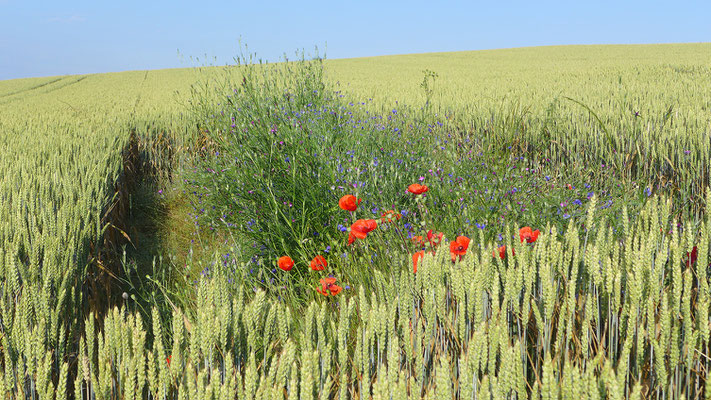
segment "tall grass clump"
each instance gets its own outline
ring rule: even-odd
[[[241,82],[234,87],[232,93],[221,99],[223,103],[218,115],[211,109],[204,122],[206,132],[216,145],[213,156],[230,155],[229,169],[214,170],[210,164],[205,168],[214,175],[214,202],[233,205],[231,210],[219,209],[216,213],[229,212],[219,218],[225,224],[237,224],[250,227],[243,234],[272,249],[293,249],[303,237],[303,231],[314,225],[324,225],[317,215],[303,214],[296,210],[315,209],[323,206],[318,196],[325,188],[325,180],[319,179],[325,163],[312,155],[322,147],[338,143],[339,138],[326,136],[321,132],[311,132],[311,127],[293,118],[293,114],[305,113],[321,107],[327,101],[321,74],[320,59],[309,62],[296,63],[248,65],[241,67],[244,73]],[[323,113],[322,118],[337,120],[339,116]]]
[[[486,239],[503,242],[507,224],[522,221],[530,225],[551,223],[562,229],[571,219],[583,224],[587,205],[594,195],[601,201],[601,214],[617,214],[626,205],[634,212],[647,196],[636,182],[621,184],[611,168],[594,174],[581,168],[563,168],[546,161],[533,163],[530,159],[491,147],[489,143],[475,138],[464,137],[447,129],[446,121],[432,113],[409,114],[408,108],[393,108],[384,115],[369,112],[367,102],[350,102],[325,80],[321,59],[274,64],[246,64],[239,66],[241,78],[203,84],[194,88],[193,110],[211,145],[195,174],[188,176],[196,225],[207,234],[223,235],[228,243],[222,254],[239,262],[251,261],[246,269],[235,268],[236,275],[259,287],[291,292],[295,278],[300,294],[312,278],[302,273],[315,256],[324,256],[335,275],[355,286],[373,280],[368,268],[352,269],[351,264],[378,265],[387,273],[392,268],[391,257],[416,250],[415,240],[431,231],[444,233],[449,237],[482,233]],[[348,244],[351,227],[358,219],[373,219],[382,226],[367,243]],[[277,258],[289,255],[299,267],[288,285],[277,269]],[[441,188],[418,197],[406,190],[413,182]],[[359,202],[352,212],[339,208],[339,198],[353,194]]]

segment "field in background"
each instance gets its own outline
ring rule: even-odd
[[[424,92],[418,88],[423,78],[423,70],[428,69],[438,73],[433,101],[444,109],[481,109],[483,102],[488,108],[500,101],[516,102],[525,107],[530,106],[535,115],[544,112],[555,99],[566,95],[584,102],[594,109],[603,111],[615,106],[639,106],[628,111],[666,111],[665,105],[677,104],[691,115],[709,109],[711,101],[702,94],[711,64],[711,43],[695,44],[575,46],[551,46],[463,52],[418,54],[331,60],[326,63],[331,80],[340,83],[343,90],[360,98],[375,98],[379,104],[392,105],[395,101],[413,106],[421,106],[425,101]]]
[[[130,231],[136,191],[172,187],[178,195],[187,188],[170,182],[180,157],[216,149],[205,129],[211,123],[194,118],[196,107],[187,100],[204,99],[201,117],[220,110],[231,87],[223,87],[222,68],[202,68],[24,79],[0,82],[0,312],[2,316],[0,382],[7,392],[48,394],[71,387],[103,393],[136,389],[113,380],[143,384],[139,372],[150,366],[147,390],[156,395],[207,385],[215,371],[234,368],[229,357],[213,357],[210,346],[236,345],[237,373],[241,394],[278,392],[285,378],[320,395],[371,392],[369,377],[386,377],[391,391],[413,394],[414,380],[424,394],[443,386],[458,371],[474,385],[457,384],[453,390],[492,391],[502,395],[548,389],[583,375],[591,388],[601,375],[606,388],[621,387],[620,394],[642,393],[647,382],[669,382],[679,396],[681,382],[702,384],[690,377],[705,373],[708,363],[693,352],[708,349],[708,327],[701,323],[708,310],[706,277],[690,269],[667,278],[652,262],[670,255],[676,265],[684,264],[697,239],[689,232],[656,237],[656,224],[668,228],[664,207],[653,208],[627,233],[628,253],[615,253],[613,236],[596,231],[594,262],[612,266],[618,259],[623,267],[596,277],[595,269],[581,269],[584,298],[576,299],[566,266],[586,249],[570,235],[560,242],[551,239],[535,251],[517,247],[520,255],[556,289],[554,297],[523,277],[528,266],[517,262],[510,273],[488,259],[477,264],[483,287],[459,287],[457,282],[476,277],[458,266],[449,267],[442,253],[424,263],[425,278],[404,274],[385,277],[373,289],[373,297],[360,293],[328,318],[326,304],[309,306],[309,314],[319,325],[292,321],[290,312],[278,302],[258,296],[253,302],[241,292],[215,301],[229,289],[203,281],[195,300],[201,311],[172,309],[173,364],[163,365],[170,339],[153,341],[164,329],[155,314],[148,335],[136,316],[110,315],[104,342],[94,336],[94,320],[88,310],[103,314],[110,305],[123,303],[115,287],[121,247],[142,234]],[[603,164],[611,165],[621,182],[639,181],[650,192],[662,191],[693,212],[682,215],[690,226],[699,226],[711,160],[711,44],[627,46],[572,46],[395,56],[325,61],[326,76],[348,100],[363,101],[363,110],[388,116],[396,109],[423,124],[439,122],[443,141],[471,140],[474,149],[523,157],[531,166],[552,159],[556,169],[597,172]],[[386,298],[426,299],[398,321],[395,335],[388,336],[387,316],[397,312]],[[551,343],[570,343],[573,359],[601,353],[592,369],[573,361],[575,368],[561,369],[568,362],[559,348],[550,351]],[[594,315],[581,312],[604,288],[604,278],[618,291],[604,294],[609,307]],[[530,367],[515,356],[538,347],[545,349]],[[402,369],[386,362],[406,341],[419,344],[403,348]],[[634,337],[627,341],[608,340],[604,350],[594,332]],[[133,333],[130,355],[122,338],[108,339],[130,329]],[[490,248],[473,251],[467,266],[490,255]],[[376,379],[371,393],[388,394],[386,379]],[[200,377],[193,380],[181,376],[180,360]],[[235,380],[219,379],[210,384],[235,391]],[[708,231],[700,237],[701,259],[706,264]],[[533,389],[520,377],[544,372]],[[272,348],[256,340],[256,332],[275,339]],[[638,377],[620,375],[632,359]],[[296,353],[295,345],[313,337],[314,345]],[[153,176],[160,186],[141,186],[145,175]],[[645,348],[664,348],[669,357],[646,353]],[[622,326],[604,326],[604,318],[621,318]],[[193,221],[183,215],[175,219],[191,230]],[[350,339],[349,355],[334,350]],[[632,299],[619,294],[628,288],[636,290]],[[535,318],[537,334],[524,329]],[[543,315],[528,315],[532,303]],[[325,347],[335,359],[316,354]],[[646,365],[658,363],[654,378]],[[225,316],[223,322],[211,320],[218,312]],[[670,328],[656,328],[654,317]],[[566,319],[578,321],[558,329]],[[598,325],[586,332],[582,323]],[[338,366],[338,375],[323,372]],[[564,260],[556,254],[570,248]],[[115,360],[129,358],[122,368]],[[679,323],[669,312],[682,314]],[[509,359],[511,370],[500,368]],[[335,381],[348,383],[331,389]],[[199,247],[186,241],[183,248]]]
[[[704,95],[711,63],[711,43],[694,44],[575,46],[555,46],[445,53],[435,53],[329,60],[325,64],[329,80],[340,85],[341,90],[360,99],[374,99],[376,106],[387,107],[398,103],[418,107],[425,103],[425,93],[420,87],[426,69],[439,74],[433,85],[432,103],[444,110],[490,110],[501,105],[515,104],[528,109],[535,115],[543,115],[553,102],[567,96],[583,102],[600,114],[625,110],[646,115],[655,112],[664,112],[672,105],[698,120],[701,127],[707,126],[711,99]],[[191,85],[217,67],[203,67],[200,72],[191,68],[23,79],[0,81],[0,103],[5,111],[11,111],[23,103],[33,106],[36,114],[51,111],[80,111],[82,107],[125,116],[127,111],[140,115],[165,109],[176,109],[171,100],[183,101]],[[571,104],[571,115],[585,114]]]

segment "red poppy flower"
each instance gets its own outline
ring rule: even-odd
[[[428,241],[432,244],[433,247],[436,247],[441,241],[443,237],[443,233],[441,232],[435,234],[431,229],[427,233],[427,237]]]
[[[382,214],[381,219],[381,223],[390,222],[392,222],[393,218],[399,220],[401,219],[402,215],[398,213],[397,213],[393,210],[389,210]]]
[[[293,268],[294,264],[293,260],[288,256],[283,256],[278,259],[278,267],[281,269],[285,271],[289,271]]]
[[[519,233],[521,241],[522,242],[524,242],[524,240],[528,243],[532,243],[536,241],[540,233],[540,231],[538,230],[532,231],[531,227],[526,226],[520,229]]]
[[[697,260],[698,256],[698,250],[696,246],[694,246],[691,252],[686,254],[688,255],[684,258],[684,262],[687,267],[691,267]]]
[[[408,191],[412,193],[417,195],[422,194],[428,191],[428,187],[424,185],[416,184],[412,184],[408,186]]]
[[[506,245],[504,245],[499,247],[493,251],[493,256],[494,258],[497,256],[497,252],[498,250],[498,254],[501,259],[505,259],[506,255],[506,251],[507,249]],[[512,249],[512,254],[515,255],[515,249]]]
[[[324,270],[327,265],[327,261],[326,260],[322,255],[318,255],[311,261],[310,265],[311,269],[315,271],[320,271]]]
[[[169,355],[166,359],[168,366],[170,366],[170,362],[171,362],[172,355]]]
[[[421,236],[413,236],[411,239],[413,243],[417,244],[415,245],[420,245],[424,246],[425,243],[423,237]]]
[[[362,200],[363,199],[358,199],[353,195],[346,195],[342,197],[341,197],[339,201],[339,207],[344,210],[349,211],[355,211]]]
[[[334,296],[338,294],[342,291],[341,287],[335,284],[337,278],[333,277],[327,277],[329,278],[320,279],[321,287],[316,289],[319,293],[325,296],[331,295]]]
[[[417,273],[418,261],[424,257],[424,251],[419,251],[415,253],[412,256],[414,273]]]
[[[574,187],[570,184],[567,184],[567,188],[570,190],[574,189],[572,188]]]
[[[351,225],[351,230],[350,234],[354,237],[358,239],[362,239],[366,238],[367,234],[377,228],[377,222],[372,219],[365,220],[359,219]],[[351,242],[350,237],[348,242]]]
[[[349,232],[348,241],[347,239],[347,244],[350,245],[354,243],[355,239],[352,232]]]
[[[470,242],[469,238],[465,236],[458,236],[455,241],[450,242],[450,250],[451,256],[453,263],[456,259],[456,256],[459,256],[460,261],[466,253]]]

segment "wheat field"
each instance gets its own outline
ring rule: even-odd
[[[273,78],[288,100],[312,95],[304,81],[315,77],[284,75],[312,70],[281,64],[127,72],[0,81],[0,392],[3,398],[109,399],[168,398],[308,399],[493,398],[711,398],[708,273],[711,220],[705,209],[711,202],[711,43],[658,45],[562,46],[330,60],[323,62],[323,83],[339,105],[360,104],[368,115],[408,114],[415,131],[419,120],[439,122],[443,140],[462,137],[493,153],[519,156],[532,166],[547,162],[562,170],[612,168],[620,182],[638,182],[650,192],[637,214],[620,213],[614,221],[598,216],[602,202],[592,195],[580,226],[571,221],[562,233],[549,225],[534,244],[516,240],[520,224],[509,224],[503,243],[496,244],[488,237],[474,235],[465,258],[452,263],[447,245],[425,254],[416,273],[411,268],[412,254],[394,254],[388,270],[368,269],[372,284],[296,306],[270,292],[237,285],[218,267],[211,276],[197,277],[189,290],[190,305],[156,304],[142,312],[115,298],[105,298],[120,277],[120,242],[130,240],[126,223],[136,182],[149,173],[172,182],[176,163],[190,164],[221,143],[215,139],[231,129],[218,115],[228,106],[241,107],[254,76],[255,88]],[[252,116],[255,121],[268,120],[278,108],[276,90],[259,98],[269,112]],[[506,244],[505,257],[490,256],[497,245]],[[354,258],[352,269],[371,268]],[[334,135],[344,134],[343,125],[333,125]]]

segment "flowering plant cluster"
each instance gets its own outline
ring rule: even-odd
[[[226,230],[237,243],[242,260],[229,259],[237,272],[240,260],[248,263],[245,275],[253,286],[281,291],[285,287],[277,272],[303,266],[354,285],[371,283],[370,269],[349,267],[369,263],[385,270],[391,268],[391,259],[399,254],[411,255],[415,272],[425,254],[433,251],[443,242],[449,245],[451,261],[464,260],[477,233],[486,241],[499,241],[487,251],[503,259],[516,253],[503,243],[503,228],[524,220],[533,227],[548,223],[559,231],[569,222],[582,223],[592,195],[600,199],[608,215],[627,205],[617,200],[630,191],[611,178],[614,171],[606,167],[594,176],[577,166],[562,169],[549,159],[522,157],[520,150],[487,151],[479,140],[453,133],[447,117],[434,115],[415,121],[406,105],[382,116],[369,110],[367,102],[346,102],[338,92],[325,91],[319,78],[309,87],[294,83],[289,97],[281,90],[268,90],[258,86],[244,86],[209,119],[209,131],[222,132],[219,152],[214,152],[185,184],[192,195],[190,217],[195,220],[196,236],[208,229],[220,235]],[[313,286],[313,275],[291,274],[287,289]],[[531,228],[524,241],[533,244],[539,232]],[[293,257],[292,262],[273,263],[285,254]],[[346,213],[332,212],[337,206]]]
[[[315,290],[319,293],[327,297],[330,295],[335,296],[342,291],[342,287],[336,284],[337,279],[332,276],[330,276],[319,280],[320,286]],[[322,255],[317,255],[310,261],[310,269],[314,271],[324,271],[328,265],[326,258]],[[291,271],[295,264],[291,257],[287,256],[283,256],[278,259],[277,264],[279,268],[285,271]]]
[[[428,229],[424,235],[412,235],[411,240],[416,249],[411,255],[413,268],[413,272],[417,273],[418,265],[423,258],[429,245],[429,253],[434,254],[437,247],[442,241],[445,234]],[[356,219],[347,230],[348,232],[347,244],[351,246],[357,239],[362,240],[367,238],[368,234],[378,228],[378,222],[373,219]],[[468,236],[459,235],[449,243],[451,262],[461,261],[468,251],[471,240]],[[358,207],[362,200],[351,194],[341,196],[338,203],[340,208],[353,214],[357,211]],[[538,229],[534,230],[527,225],[519,230],[520,242],[535,243],[541,233]],[[390,223],[400,220],[402,215],[393,210],[387,210],[380,218],[380,224]],[[422,195],[429,190],[428,186],[415,183],[408,186],[407,191],[416,196]],[[493,256],[498,256],[503,260],[506,255],[506,245],[494,249]],[[318,289],[320,293],[326,292],[329,286],[335,283],[335,277],[331,280],[322,282],[322,287]],[[515,251],[511,251],[514,256]],[[312,260],[312,270],[314,264]]]

